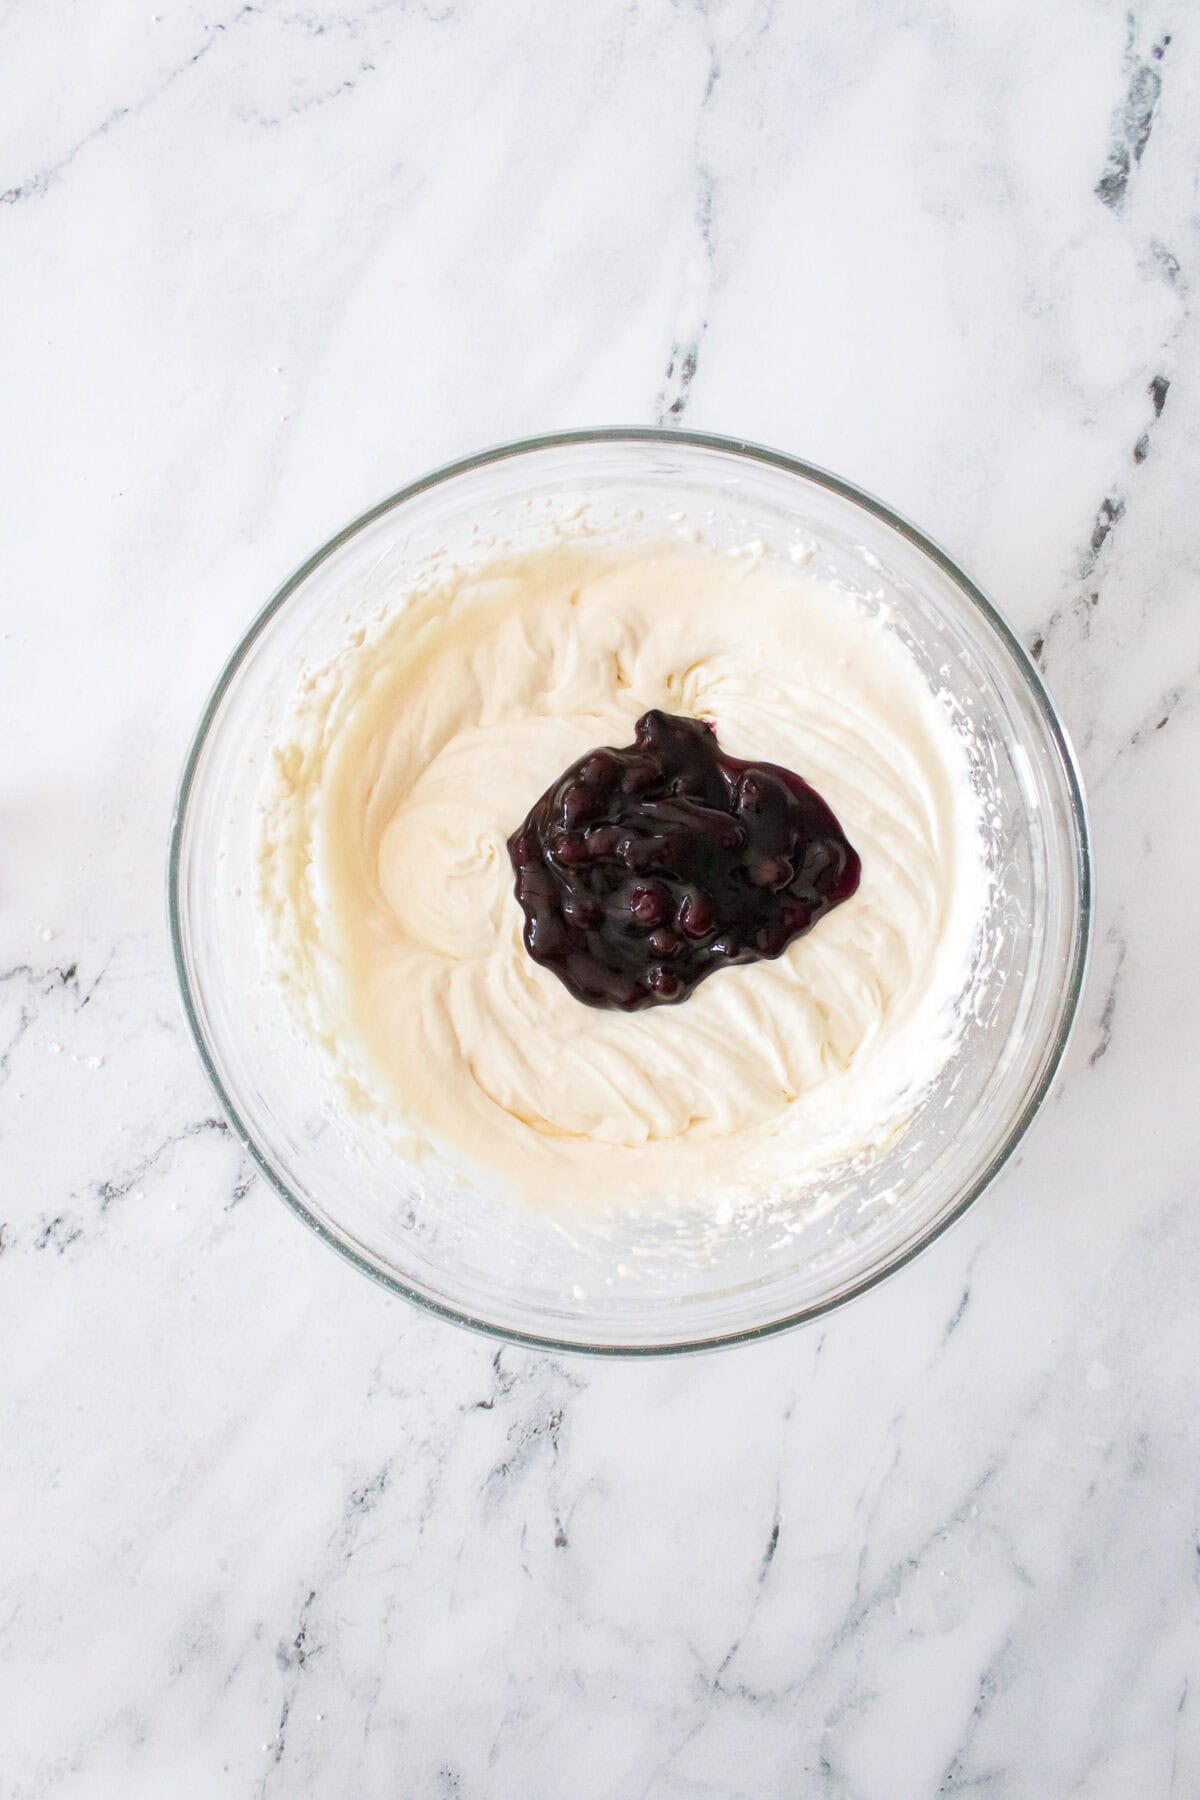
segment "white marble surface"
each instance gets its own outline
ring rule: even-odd
[[[1197,937],[1200,618],[1200,56],[1195,9],[1167,0],[1127,13],[1115,0],[851,0],[829,8],[773,0],[307,0],[10,0],[0,11],[2,754],[0,761],[0,1796],[652,1800],[906,1800],[985,1793],[997,1800],[1186,1800],[1200,1792],[1200,1026]],[[1017,1163],[962,1224],[907,1273],[825,1325],[754,1349],[664,1365],[595,1364],[506,1350],[420,1316],[346,1268],[248,1174],[185,1039],[168,966],[162,872],[173,783],[195,715],[225,652],[277,579],[356,511],[442,459],[543,427],[659,418],[761,438],[828,465],[893,501],[957,553],[1037,647],[1081,750],[1094,814],[1101,903],[1092,983],[1064,1080]]]

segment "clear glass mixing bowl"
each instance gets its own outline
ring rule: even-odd
[[[170,924],[187,1022],[226,1113],[264,1175],[316,1233],[390,1288],[450,1318],[530,1344],[615,1353],[663,1353],[747,1340],[823,1314],[902,1266],[966,1209],[1009,1158],[1048,1093],[1079,1003],[1090,935],[1090,858],[1081,784],[1063,728],[1032,664],[993,606],[941,550],[875,500],[824,472],[755,445],[679,431],[624,429],[568,433],[495,449],[426,477],[366,513],[310,558],[273,597],[233,653],[206,708],[182,776],[170,847]],[[297,1031],[276,987],[262,978],[254,901],[254,819],[266,760],[303,673],[322,664],[432,554],[465,561],[480,554],[480,531],[520,544],[584,505],[649,538],[691,522],[719,547],[761,538],[771,552],[812,554],[809,569],[882,608],[935,689],[952,693],[983,805],[993,894],[980,937],[979,969],[959,1047],[912,1122],[875,1162],[836,1174],[817,1217],[764,1211],[754,1226],[697,1238],[673,1221],[616,1209],[600,1223],[479,1197],[402,1160],[383,1134],[345,1109],[321,1056]]]

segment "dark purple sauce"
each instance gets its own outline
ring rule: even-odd
[[[829,807],[799,776],[775,765],[742,761],[722,754],[713,727],[654,709],[636,722],[636,743],[624,749],[598,748],[566,770],[541,797],[507,843],[525,918],[524,943],[533,959],[556,974],[576,998],[590,1005],[627,1010],[681,1001],[715,969],[776,957],[857,889],[862,865]]]

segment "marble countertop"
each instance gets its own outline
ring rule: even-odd
[[[1200,1792],[1200,974],[1195,786],[1200,759],[1200,46],[1181,3],[859,0],[824,9],[772,0],[157,1],[14,0],[0,15],[0,266],[4,285],[0,845],[0,1797],[492,1800],[911,1800],[985,1793],[995,1800],[1186,1800]],[[357,511],[431,466],[492,441],[576,424],[659,420],[759,438],[837,470],[923,524],[989,589],[1037,654],[1080,749],[1093,812],[1100,901],[1092,979],[1064,1077],[1019,1158],[962,1223],[901,1276],[821,1325],[754,1348],[665,1364],[601,1364],[505,1349],[420,1315],[344,1266],[256,1180],[217,1111],[181,1023],[165,940],[164,857],[173,786],[193,722],[225,653],[279,578]]]

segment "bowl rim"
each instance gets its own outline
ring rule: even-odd
[[[317,1236],[380,1285],[433,1315],[493,1339],[551,1352],[637,1359],[721,1349],[768,1338],[816,1320],[862,1296],[916,1259],[959,1220],[1006,1166],[1042,1108],[1059,1071],[1080,1012],[1094,932],[1094,870],[1086,798],[1075,751],[1036,663],[996,606],[945,550],[913,523],[867,491],[821,467],[751,440],[669,426],[618,425],[569,429],[501,443],[437,467],[364,511],[311,554],[280,586],[252,620],[218,675],[189,745],[178,784],[169,837],[167,895],[172,955],[186,1026],[205,1071],[233,1131],[266,1181]],[[662,1343],[590,1343],[496,1324],[429,1295],[378,1265],[326,1225],[287,1184],[255,1140],[221,1078],[203,1033],[185,956],[182,893],[184,837],[197,770],[222,701],[250,651],[280,609],[321,563],[375,520],[429,490],[482,467],[549,449],[623,443],[679,446],[731,455],[798,476],[859,506],[898,533],[938,566],[976,607],[1014,658],[1045,726],[1065,781],[1075,853],[1078,899],[1070,964],[1065,977],[1066,1002],[1039,1076],[999,1146],[947,1210],[912,1241],[836,1295],[744,1329]]]

